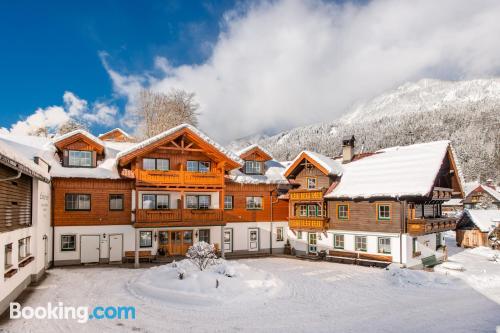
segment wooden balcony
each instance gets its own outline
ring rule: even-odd
[[[322,231],[328,228],[328,217],[289,217],[288,222],[290,229],[301,230],[305,230]]]
[[[410,219],[408,222],[408,233],[413,236],[417,236],[422,235],[446,231],[455,229],[457,221],[456,218],[446,217],[441,218],[426,218]]]
[[[135,227],[149,227],[172,226],[192,226],[215,225],[223,225],[223,209],[209,209],[205,210],[183,209],[155,210],[139,209],[136,212]]]
[[[224,176],[222,173],[208,172],[205,173],[201,172],[193,172],[172,170],[168,171],[146,170],[139,169],[135,171],[136,180],[139,185],[156,185],[182,187],[186,186],[189,187],[222,187],[224,184]]]
[[[323,197],[324,191],[322,190],[290,190],[289,193],[289,200],[292,201],[323,201]]]

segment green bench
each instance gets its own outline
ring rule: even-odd
[[[430,255],[432,256],[426,257],[421,259],[423,267],[426,268],[432,268],[437,265],[439,264],[439,263],[435,255]]]

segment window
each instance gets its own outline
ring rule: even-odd
[[[317,187],[317,178],[309,177],[306,178],[307,185],[307,189],[316,189]]]
[[[257,161],[245,161],[245,173],[250,174],[261,174],[262,172],[261,168],[262,164],[261,162]]]
[[[92,151],[84,151],[70,150],[69,152],[68,165],[74,167],[92,167]]]
[[[307,215],[307,205],[300,205],[299,210],[299,215],[302,217],[306,217]]]
[[[143,169],[146,170],[153,170],[168,171],[169,169],[169,160],[167,159],[143,158]]]
[[[361,251],[366,252],[367,250],[367,237],[365,236],[355,236],[355,250],[357,251]]]
[[[312,217],[316,217],[320,215],[319,212],[319,206],[317,205],[308,205],[308,216]]]
[[[183,236],[183,243],[186,244],[192,244],[192,236],[193,232],[191,231],[184,231]]]
[[[90,210],[91,204],[91,198],[90,194],[66,194],[65,199],[65,209],[69,211],[88,210]]]
[[[418,250],[418,244],[416,236],[415,238],[412,238],[412,251],[413,257],[419,256],[420,254]]]
[[[148,247],[152,247],[152,231],[140,231],[140,247],[143,248]]]
[[[334,248],[337,249],[344,249],[344,235],[336,234],[334,234]]]
[[[110,194],[109,197],[109,210],[119,211],[123,210],[124,195],[122,194]]]
[[[276,230],[276,241],[284,241],[284,228],[282,227],[277,227]]]
[[[142,208],[145,209],[156,209],[160,210],[165,209],[169,209],[169,195],[165,194],[143,194],[142,197]]]
[[[30,251],[30,237],[25,237],[27,238],[20,239],[18,242],[18,259],[21,260],[27,257],[31,254]]]
[[[228,195],[224,197],[224,208],[225,210],[229,210],[233,209],[233,196]]]
[[[76,249],[76,235],[61,235],[61,251],[75,251]]]
[[[200,229],[199,232],[199,242],[203,242],[202,241],[210,244],[210,229]]]
[[[189,209],[209,209],[210,207],[210,196],[208,195],[187,195],[186,198],[186,207]]]
[[[297,234],[297,239],[302,239],[302,231],[298,231]]]
[[[210,170],[210,162],[206,161],[187,161],[187,171],[194,172],[209,172]]]
[[[246,208],[249,210],[259,210],[263,208],[262,203],[262,197],[259,197],[253,196],[251,197],[246,197]]]
[[[337,215],[338,219],[343,220],[345,220],[349,218],[349,206],[344,204],[337,206]]]
[[[380,237],[378,240],[378,253],[390,254],[391,252],[391,238],[387,237]]]
[[[377,204],[378,212],[378,219],[381,220],[390,220],[390,205],[388,204],[379,204],[378,206]]]
[[[6,270],[12,266],[12,243],[5,245],[4,260],[4,266]]]

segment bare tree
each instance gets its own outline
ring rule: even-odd
[[[60,135],[62,135],[78,129],[88,130],[88,127],[84,124],[80,122],[70,119],[65,123],[60,126],[59,127],[57,133]]]
[[[190,259],[192,263],[202,271],[208,266],[213,265],[217,257],[215,253],[215,248],[213,244],[209,244],[203,241],[194,244],[189,248],[185,256]]]
[[[166,93],[154,92],[150,90],[143,90],[139,93],[138,102],[136,113],[139,119],[140,127],[140,131],[144,137],[151,137],[171,128],[184,123],[188,123],[193,125],[197,125],[197,111],[199,107],[195,100],[195,94],[178,89],[173,89]]]

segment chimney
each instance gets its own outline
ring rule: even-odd
[[[491,178],[486,180],[486,184],[484,184],[492,189],[496,190],[495,184],[494,183],[492,179]]]
[[[350,135],[352,136],[347,136],[342,139],[342,161],[343,163],[347,163],[351,162],[354,156],[354,145],[355,139],[354,135]]]

